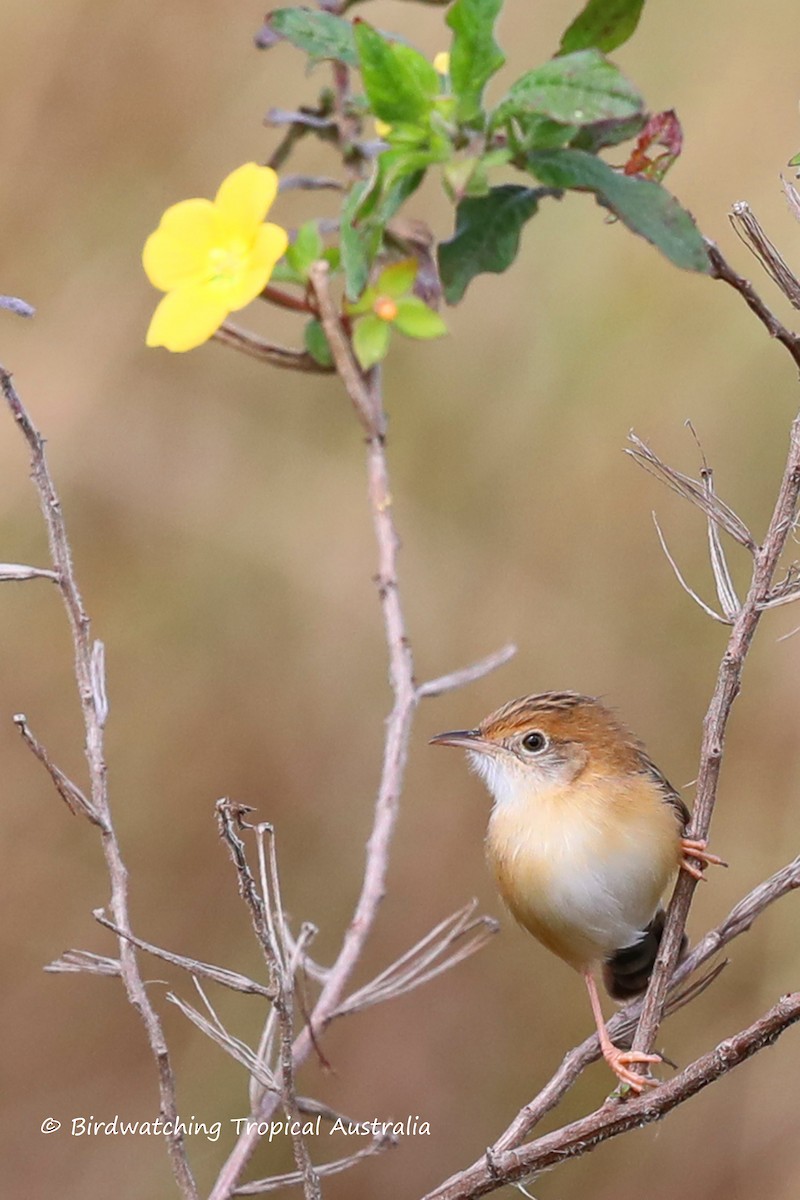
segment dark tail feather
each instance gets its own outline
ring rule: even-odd
[[[603,964],[603,980],[608,993],[615,999],[624,1001],[636,997],[645,990],[653,970],[664,928],[666,913],[660,908],[636,945],[618,951]],[[688,941],[684,933],[679,958],[684,956]]]

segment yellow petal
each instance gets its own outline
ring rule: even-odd
[[[202,284],[187,286],[168,293],[157,306],[146,335],[146,345],[151,346],[163,346],[174,352],[181,352],[193,349],[209,339],[224,320],[229,311],[225,296],[212,287]]]
[[[438,74],[445,76],[449,75],[450,67],[450,56],[448,52],[442,51],[435,55],[433,61],[433,65]]]
[[[251,236],[255,227],[263,222],[275,198],[278,188],[278,178],[273,169],[250,162],[243,165],[227,176],[218,189],[214,204],[229,232],[247,237]]]
[[[211,201],[202,199],[190,199],[171,206],[164,213],[158,228],[146,241],[142,258],[144,269],[151,283],[156,287],[165,291],[199,280],[206,271],[209,251],[219,239],[219,218]]]
[[[229,311],[236,311],[246,306],[260,293],[268,281],[279,258],[285,253],[288,243],[288,236],[285,230],[274,224],[268,223],[259,226],[249,253],[247,266],[235,283],[232,283],[226,292]]]

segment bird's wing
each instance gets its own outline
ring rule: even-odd
[[[659,769],[649,758],[646,754],[642,752],[641,757],[643,770],[659,787],[662,793],[664,801],[673,808],[682,833],[686,832],[691,818],[691,814],[688,808],[676,790]]]

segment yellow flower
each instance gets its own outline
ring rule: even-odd
[[[434,56],[433,65],[438,74],[442,76],[448,76],[450,71],[450,57],[449,53],[445,51],[441,51]]]
[[[262,291],[288,244],[287,231],[264,220],[277,192],[278,180],[273,169],[248,162],[231,173],[221,184],[213,201],[198,198],[182,201],[166,209],[157,230],[148,237],[142,254],[143,267],[152,285],[167,293],[158,304],[147,331],[146,344],[180,352],[195,348],[210,338],[229,314],[246,306]]]

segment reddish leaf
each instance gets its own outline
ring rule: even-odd
[[[680,122],[674,110],[668,110],[654,115],[647,121],[623,170],[626,175],[635,175],[658,182],[662,180],[668,169],[681,153],[683,136]],[[662,146],[666,149],[661,153],[651,157],[648,153],[655,146]]]

